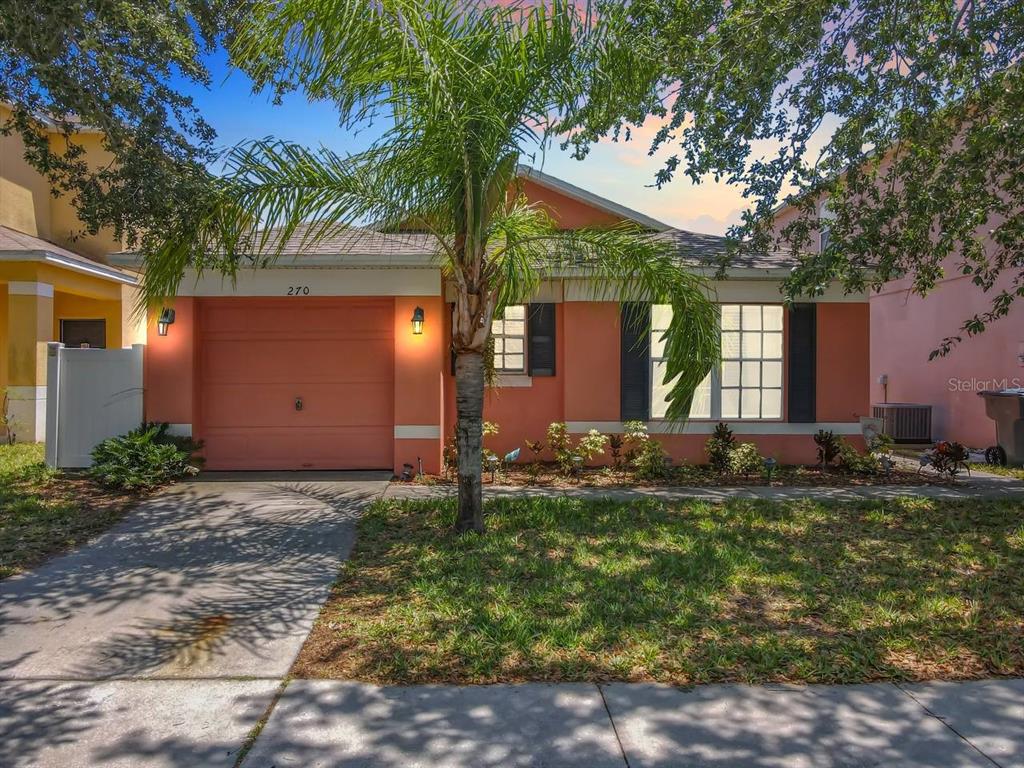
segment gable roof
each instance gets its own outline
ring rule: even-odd
[[[134,276],[95,261],[43,239],[0,225],[0,261],[42,261],[61,267],[105,279],[132,285],[136,284],[137,280]]]
[[[670,226],[653,218],[551,175],[521,163],[517,168],[517,177],[524,178],[612,215],[631,221],[645,228],[660,232],[671,230]]]
[[[673,228],[656,236],[660,239],[669,240],[674,244],[681,261],[689,266],[718,268],[721,258],[727,253],[727,238],[723,236],[699,233]],[[733,256],[727,265],[730,270],[772,270],[789,269],[796,265],[797,261],[789,252],[781,250],[757,253],[745,253],[740,256]]]
[[[370,227],[341,227],[312,245],[304,244],[307,228],[304,224],[295,230],[283,247],[282,256],[274,265],[280,267],[427,267],[437,265],[439,250],[433,235],[414,231],[380,231]],[[566,196],[653,231],[658,239],[666,240],[675,246],[682,263],[690,267],[717,270],[721,257],[726,253],[727,242],[725,237],[673,228],[666,224],[550,175],[521,164],[517,169],[517,175]],[[757,272],[787,270],[796,263],[789,253],[777,252],[745,255],[732,261],[728,271]],[[137,253],[120,253],[109,256],[110,263],[138,268],[141,260]]]

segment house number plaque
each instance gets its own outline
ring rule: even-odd
[[[288,286],[287,293],[288,296],[308,296],[310,293],[310,289],[308,285],[295,285],[291,286]]]

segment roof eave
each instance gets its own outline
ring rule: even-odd
[[[32,261],[48,263],[67,269],[111,281],[133,286],[138,284],[137,278],[121,271],[96,262],[88,262],[71,258],[45,250],[10,250],[0,252],[0,261]]]

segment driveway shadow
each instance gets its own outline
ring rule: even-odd
[[[29,573],[0,583],[0,678],[97,679],[156,676],[163,677],[283,676],[294,658],[354,539],[355,523],[363,506],[383,490],[384,482],[191,482],[148,500],[120,524],[88,546]]]

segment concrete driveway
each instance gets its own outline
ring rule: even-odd
[[[145,502],[126,519],[91,544],[27,574],[0,583],[0,765],[230,765],[247,732],[262,715],[295,658],[353,540],[356,520],[363,506],[383,492],[388,480],[383,474],[291,474],[279,479],[232,476],[183,484]]]

